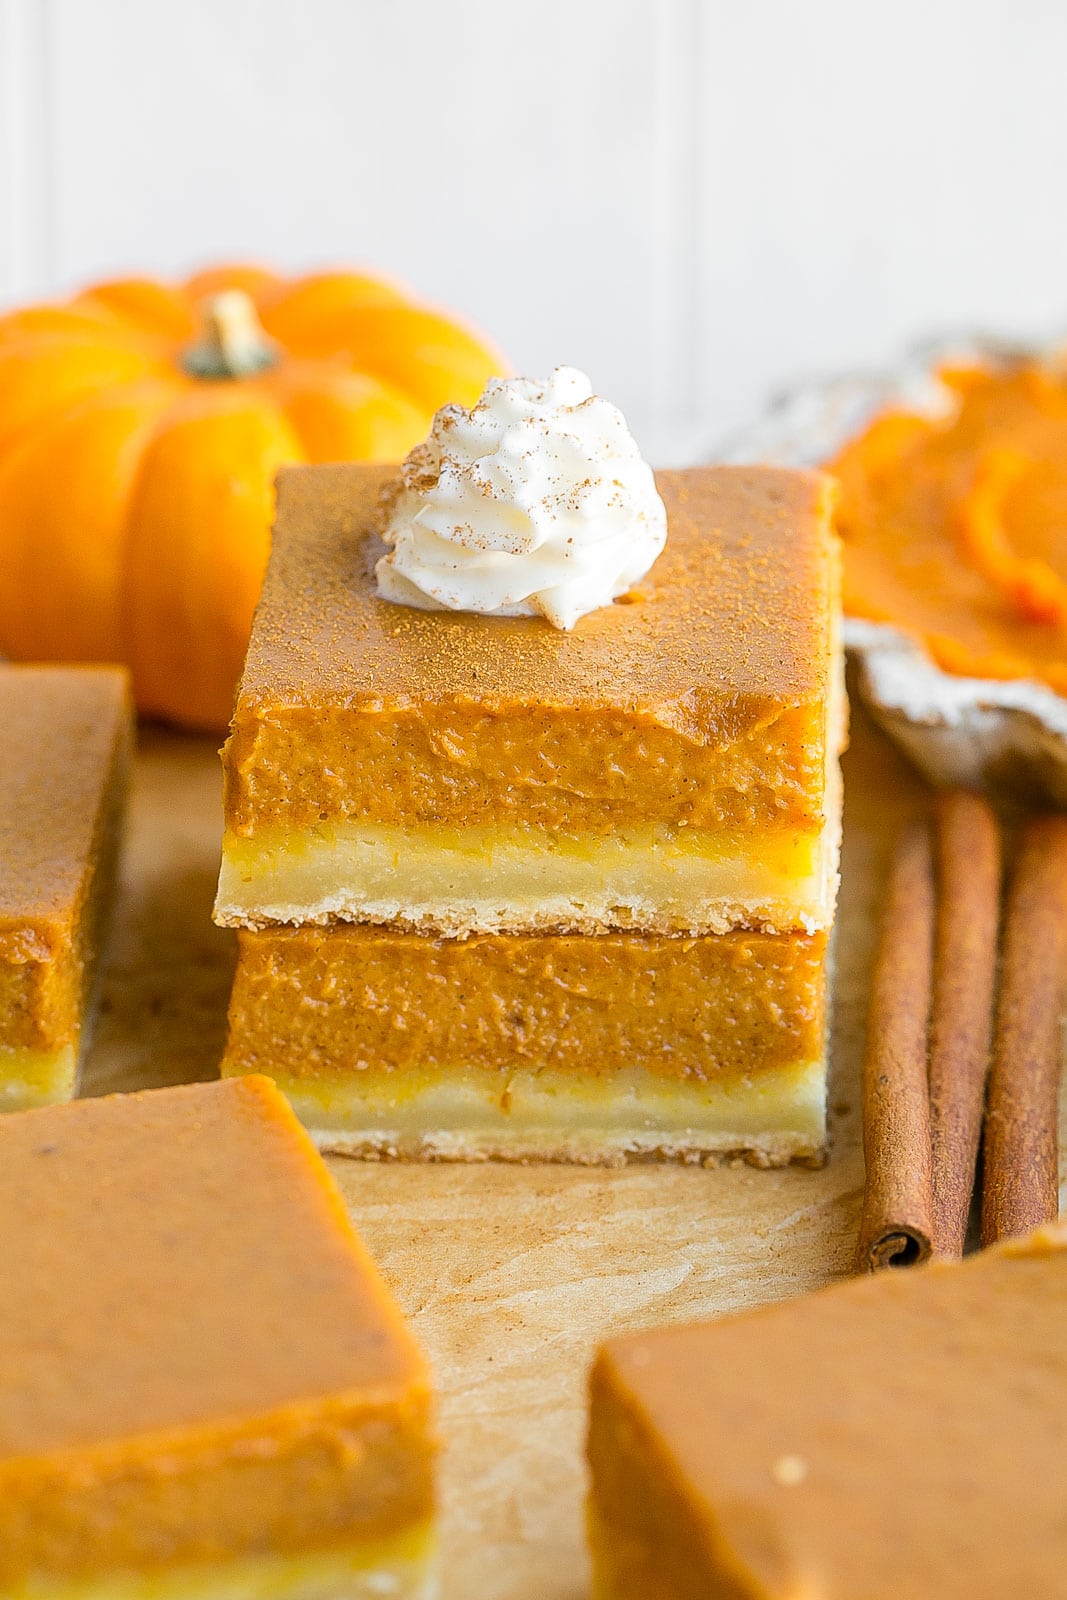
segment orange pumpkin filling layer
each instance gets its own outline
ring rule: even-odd
[[[956,674],[998,679],[1033,678],[1067,693],[1067,375],[1035,364],[1005,370],[952,369],[940,375],[958,399],[957,409],[949,422],[897,412],[881,416],[830,464],[842,484],[837,523],[845,544],[845,609],[850,615],[895,624],[922,641],[941,667]]]
[[[749,1149],[769,1163],[818,1153],[824,1138],[825,934],[787,935],[740,931],[691,939],[632,933],[497,935],[437,939],[387,928],[338,926],[242,931],[223,1074],[268,1071],[327,1148],[434,1156],[554,1157],[598,1162],[635,1154],[687,1155]]]

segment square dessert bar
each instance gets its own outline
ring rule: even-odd
[[[824,1144],[826,934],[779,935],[744,931],[690,938],[628,933],[492,935],[440,940],[400,929],[337,925],[242,932],[223,1073],[270,1072],[322,1147],[335,1151],[439,1158],[490,1157],[610,1162],[636,1156],[690,1157],[745,1150],[764,1165],[817,1156]]]
[[[349,1223],[341,1197],[283,1098],[266,1079],[254,1078],[74,1102],[0,1120],[0,1594],[27,1600],[291,1600],[430,1599],[434,1452],[427,1367]]]
[[[826,479],[772,468],[700,468],[657,476],[668,517],[667,546],[638,592],[581,618],[571,633],[532,619],[418,611],[386,602],[375,594],[379,495],[396,470],[357,465],[292,469],[281,474],[272,555],[224,757],[226,824],[216,918],[236,926],[347,921],[396,924],[430,933],[637,930],[704,935],[740,926],[810,933],[830,926],[835,895],[840,811],[837,764],[843,717],[837,625],[838,563]]]
[[[126,675],[110,667],[28,667],[0,665],[0,727],[5,741],[0,769],[0,1111],[71,1098],[74,1092],[107,910],[110,904],[128,776],[132,721]]]
[[[1067,1592],[1064,1442],[1067,1425],[1067,1225],[1060,1224],[963,1261],[865,1278],[774,1307],[700,1326],[666,1328],[613,1340],[602,1348],[594,1365],[588,1450],[592,1480],[588,1509],[596,1600],[815,1600],[998,1600],[1009,1594],[1056,1600]]]

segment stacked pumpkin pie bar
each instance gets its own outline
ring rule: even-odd
[[[224,1074],[270,1073],[324,1148],[361,1153],[611,1161],[650,1154],[696,1160],[739,1151],[766,1165],[817,1156],[824,1145],[826,958],[835,902],[840,821],[838,756],[844,719],[837,626],[837,558],[824,479],[776,469],[708,468],[657,475],[666,514],[667,543],[644,583],[563,629],[539,616],[422,609],[381,598],[374,576],[383,556],[381,502],[393,493],[396,467],[291,468],[280,476],[274,546],[224,757],[225,833],[216,919],[240,931]]]

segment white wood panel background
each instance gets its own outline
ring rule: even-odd
[[[68,289],[94,276],[121,270],[176,272],[222,255],[260,258],[287,268],[360,260],[404,278],[427,297],[455,305],[495,334],[521,371],[578,363],[625,409],[655,455],[672,458],[747,416],[773,388],[811,372],[883,359],[916,334],[979,322],[1017,332],[1067,323],[1067,6],[1056,0],[574,0],[8,0],[0,0],[0,299],[7,302]]]

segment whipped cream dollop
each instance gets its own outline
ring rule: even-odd
[[[652,474],[618,408],[593,393],[589,379],[575,368],[559,367],[548,379],[492,379],[472,410],[450,404],[436,414],[428,440],[414,448],[403,464],[400,481],[387,495],[382,535],[392,549],[375,564],[379,594],[387,600],[423,609],[445,609],[511,616],[542,615],[557,628],[568,629],[583,615],[627,592],[647,573],[666,543],[666,513]]]

